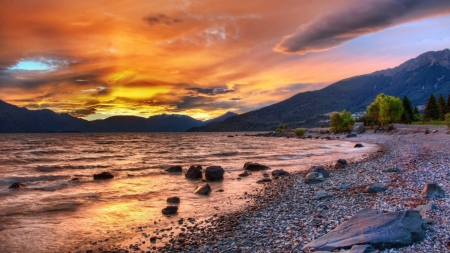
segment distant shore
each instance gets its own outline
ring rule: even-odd
[[[344,169],[335,170],[332,163],[323,165],[332,175],[322,184],[309,185],[304,183],[305,172],[298,172],[272,181],[261,189],[245,193],[240,198],[248,199],[248,205],[238,212],[215,216],[203,221],[178,221],[185,224],[185,231],[173,233],[160,231],[158,236],[170,233],[170,240],[166,245],[144,244],[146,249],[149,245],[150,252],[301,252],[301,247],[327,233],[359,211],[367,207],[382,211],[400,211],[410,209],[430,202],[436,205],[437,209],[429,213],[429,228],[423,241],[407,247],[381,251],[386,252],[445,252],[449,250],[445,244],[449,241],[450,227],[448,217],[450,217],[450,204],[448,197],[430,201],[420,198],[420,193],[426,183],[435,181],[448,193],[450,189],[450,149],[449,151],[450,138],[446,127],[397,125],[396,130],[386,133],[375,133],[368,131],[345,141],[366,142],[380,145],[380,150],[366,156],[364,160],[348,164]],[[376,194],[367,194],[362,191],[368,184],[377,182],[386,185],[389,190]],[[327,192],[328,196],[319,200],[313,199],[320,190]],[[133,251],[133,246],[137,250],[139,245],[131,245],[128,249],[114,249],[114,252]],[[403,173],[388,173],[383,171],[390,168],[399,168]],[[425,134],[425,129],[429,129],[431,134]],[[341,184],[345,184],[349,187],[342,189]]]

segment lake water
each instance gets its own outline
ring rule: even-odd
[[[364,148],[354,149],[354,142],[346,141],[309,140],[280,138],[248,137],[241,133],[232,138],[226,133],[104,133],[98,134],[0,134],[0,252],[67,252],[74,249],[83,249],[82,245],[94,245],[98,242],[123,245],[136,240],[136,229],[143,226],[147,229],[169,225],[182,217],[205,218],[217,213],[232,211],[246,203],[238,198],[246,192],[261,186],[255,182],[262,177],[262,172],[253,172],[251,176],[237,180],[244,163],[250,161],[262,163],[274,169],[283,169],[287,171],[303,170],[314,164],[334,163],[338,158],[361,159],[364,154],[376,150],[376,145],[366,144]],[[224,181],[210,183],[213,192],[208,196],[193,195],[193,190],[202,181],[185,179],[184,174],[170,175],[163,170],[174,165],[181,165],[184,173],[191,165],[211,166],[218,165],[225,169]],[[162,216],[161,209],[167,206],[166,199],[171,196],[180,196],[178,215],[171,217]],[[94,181],[92,175],[104,171],[112,172],[116,177],[111,180]],[[14,190],[7,188],[14,182],[25,183],[24,188]],[[76,177],[80,181],[69,181]]]

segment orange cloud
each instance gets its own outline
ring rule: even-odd
[[[165,0],[77,1],[42,0],[38,1],[1,1],[0,6],[0,99],[21,106],[37,109],[46,108],[90,119],[127,114],[147,116],[163,113],[181,113],[204,119],[220,115],[227,111],[244,112],[288,98],[298,92],[321,88],[334,81],[370,70],[376,70],[379,62],[387,63],[383,59],[355,65],[338,58],[336,52],[311,56],[285,55],[273,51],[273,47],[287,34],[291,34],[302,24],[306,26],[315,20],[348,4],[347,0],[300,1],[294,0],[280,2],[275,0],[253,1],[185,1]],[[431,16],[442,11],[429,8],[426,15]],[[290,44],[285,40],[281,45],[287,48]],[[34,64],[42,67],[32,70]],[[315,33],[314,29],[309,29],[308,33]]]

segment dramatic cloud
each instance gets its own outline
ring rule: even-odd
[[[263,107],[291,97],[297,93],[321,88],[337,80],[394,66],[425,51],[441,50],[450,44],[450,15],[432,19],[416,20],[448,12],[448,1],[326,0],[315,1],[307,0],[220,1],[214,0],[189,1],[171,0],[117,0],[107,4],[103,1],[74,1],[41,0],[37,1],[0,1],[0,100],[31,109],[50,109],[60,113],[68,113],[91,120],[116,115],[134,115],[146,117],[158,114],[175,112],[206,120],[221,115],[228,111],[241,113]],[[348,43],[348,49],[344,46],[320,54],[290,55],[274,52],[273,47],[285,36],[300,27],[299,31],[283,41],[278,49],[284,52],[300,52],[325,50],[362,35],[376,31],[368,42],[363,36]],[[384,29],[393,26],[398,30]]]
[[[145,17],[144,20],[145,21],[149,24],[152,25],[160,24],[164,24],[169,26],[173,24],[182,22],[182,20],[180,19],[170,18],[167,16],[163,14],[158,14],[160,15],[153,15]]]
[[[197,94],[202,94],[214,96],[215,95],[225,94],[234,92],[236,91],[232,89],[228,89],[227,87],[218,87],[214,88],[188,88],[185,90],[193,91]]]
[[[446,0],[369,0],[365,1],[355,1],[336,11],[330,12],[317,18],[310,22],[301,26],[297,32],[291,35],[284,37],[282,41],[275,47],[275,51],[286,53],[293,53],[304,54],[308,52],[315,52],[324,51],[338,46],[348,41],[360,36],[371,33],[406,22],[440,14],[450,13],[450,1]]]

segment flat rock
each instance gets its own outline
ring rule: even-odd
[[[387,187],[380,183],[372,183],[374,184],[370,184],[364,189],[364,193],[376,193],[383,192],[387,190]]]
[[[289,175],[289,173],[281,169],[279,170],[275,170],[271,172],[272,176],[278,176],[276,177],[281,176],[285,176]]]
[[[430,199],[443,198],[445,197],[445,193],[443,189],[435,182],[431,183],[427,183],[424,188],[421,194],[421,197]]]
[[[338,249],[349,249],[356,245],[367,244],[379,250],[395,247],[400,247],[410,245],[415,242],[422,241],[425,237],[425,229],[419,212],[410,210],[406,211],[383,213],[370,209],[364,209],[356,214],[351,218],[334,229],[329,233],[307,244],[302,250],[307,250],[313,248],[317,250],[328,251],[332,251]]]
[[[309,172],[305,177],[305,183],[310,184],[315,184],[323,182],[325,180],[322,174],[317,172]]]
[[[166,172],[173,173],[181,173],[182,171],[182,167],[180,166],[173,166],[167,169],[165,169]]]
[[[18,182],[14,183],[9,186],[9,189],[18,189],[26,186],[25,185],[25,184]]]
[[[178,196],[175,196],[167,198],[167,203],[173,203],[175,204],[180,203],[180,198]]]
[[[331,175],[330,174],[323,166],[314,166],[307,170],[307,173],[314,172],[316,172],[322,174],[323,178],[327,178]]]
[[[391,167],[393,168],[389,168],[385,170],[382,171],[384,172],[386,172],[390,173],[388,172],[397,173],[402,173],[403,171],[397,167]]]
[[[221,166],[210,166],[206,168],[205,172],[205,176],[206,180],[213,181],[218,181],[223,180],[224,170]]]
[[[200,166],[190,166],[190,167],[186,173],[185,176],[185,178],[192,179],[201,179],[202,177],[202,167]]]
[[[354,245],[350,250],[340,251],[338,252],[343,253],[370,253],[375,252],[375,249],[370,245]],[[316,251],[313,253],[331,253],[328,251]]]
[[[114,178],[114,175],[109,172],[103,172],[99,174],[94,174],[93,177],[94,180],[103,180],[110,179]]]
[[[328,193],[326,191],[322,190],[320,190],[316,195],[314,198],[316,200],[317,200],[328,197]]]
[[[266,170],[271,168],[262,164],[252,162],[248,162],[244,164],[243,169],[246,170],[254,171],[261,170]]]
[[[211,192],[211,188],[209,184],[205,183],[200,185],[199,185],[195,188],[194,193],[197,194],[203,195],[207,195]]]
[[[165,215],[172,215],[177,213],[178,209],[178,207],[176,206],[167,206],[166,208],[162,209],[162,213]]]

